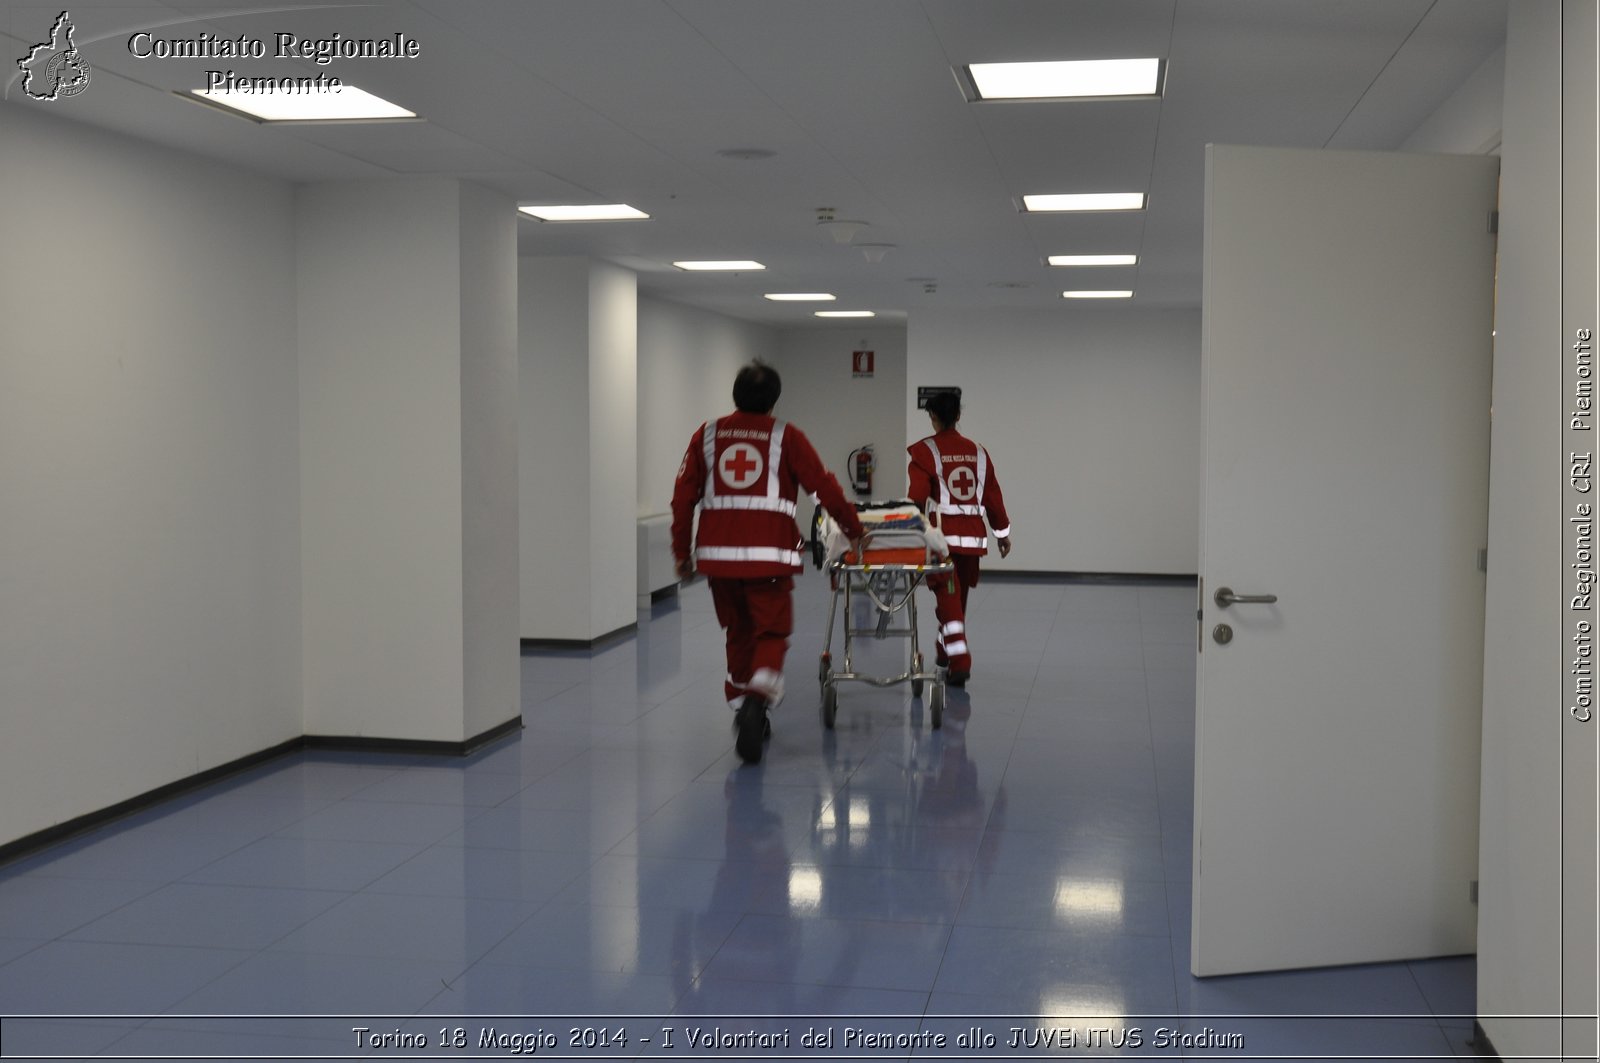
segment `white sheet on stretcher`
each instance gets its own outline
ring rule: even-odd
[[[905,500],[894,503],[873,502],[875,508],[857,512],[867,532],[878,531],[871,542],[876,546],[902,548],[923,545],[929,562],[941,562],[949,556],[948,544],[939,529],[929,526],[926,519],[914,503]],[[850,549],[850,541],[830,515],[823,513],[821,531],[829,565],[843,557]],[[890,521],[910,523],[914,518],[914,526],[882,530],[881,525]]]

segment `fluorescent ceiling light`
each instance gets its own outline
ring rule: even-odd
[[[1092,98],[1136,96],[1153,97],[1160,95],[1161,60],[1153,58],[1134,59],[970,64],[967,69],[979,99],[1037,99]]]
[[[774,301],[791,301],[795,302],[818,301],[834,301],[836,297],[829,293],[766,293],[763,298]]]
[[[1143,193],[1087,193],[1083,194],[1029,194],[1022,197],[1024,210],[1031,212],[1107,211],[1127,211],[1144,209],[1145,197]]]
[[[1134,293],[1130,290],[1069,290],[1062,292],[1062,297],[1070,299],[1102,299],[1131,298]]]
[[[875,312],[868,310],[847,310],[845,311],[820,311],[814,312],[814,316],[829,318],[868,318],[875,317]]]
[[[1064,267],[1087,266],[1128,266],[1137,264],[1138,256],[1133,254],[1108,254],[1104,255],[1052,255],[1047,257],[1047,265]]]
[[[415,113],[346,83],[336,91],[242,91],[238,88],[204,89],[190,90],[194,96],[223,108],[247,114],[264,122],[375,121],[418,118]],[[256,81],[279,83],[298,79],[251,79],[240,82],[254,86]]]
[[[742,271],[765,270],[765,266],[758,262],[750,260],[709,260],[705,261],[676,261],[672,263],[677,268],[689,271]]]
[[[519,211],[540,220],[554,222],[624,220],[647,219],[649,215],[626,204],[597,204],[593,205],[570,205],[520,206]]]

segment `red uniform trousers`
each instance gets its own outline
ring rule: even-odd
[[[738,707],[747,691],[763,694],[774,705],[782,695],[782,673],[793,622],[792,598],[793,576],[742,578],[709,576],[708,581],[717,618],[726,635],[727,676],[725,682],[725,695],[731,706]]]
[[[947,665],[953,670],[971,672],[971,655],[966,640],[965,616],[970,588],[978,583],[980,554],[954,554],[950,555],[956,571],[950,576],[934,578],[929,585],[935,595],[936,615],[939,627],[939,634],[936,640],[936,664]],[[958,649],[955,653],[947,653],[947,646]]]

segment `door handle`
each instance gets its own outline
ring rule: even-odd
[[[1231,588],[1224,586],[1218,588],[1214,596],[1214,600],[1218,607],[1225,608],[1232,604],[1272,604],[1278,601],[1276,594],[1244,595],[1236,594]]]

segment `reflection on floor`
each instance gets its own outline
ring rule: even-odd
[[[816,675],[828,606],[824,580],[810,572],[799,583],[788,689],[764,763],[741,766],[721,693],[721,639],[703,583],[641,615],[638,637],[600,651],[523,658],[523,732],[464,761],[366,755],[295,755],[0,869],[0,1014],[54,1017],[5,1022],[6,1053],[364,1054],[407,1037],[454,1044],[557,1032],[565,1049],[572,1016],[617,1016],[577,1036],[593,1056],[665,1055],[660,1028],[671,1028],[680,1057],[687,1033],[716,1024],[727,1037],[790,1034],[787,1048],[748,1041],[755,1054],[830,1052],[802,1035],[834,1035],[831,1053],[896,1058],[985,1054],[1059,1054],[1444,1056],[1468,1053],[1475,975],[1471,958],[1201,980],[1188,975],[1193,747],[1193,586],[985,582],[974,591],[970,620],[976,667],[967,692],[952,691],[940,731],[907,687],[843,686],[835,730],[820,726]],[[858,668],[903,669],[904,641],[860,642]],[[272,1015],[356,1016],[292,1023]],[[600,1044],[625,1025],[630,1045]],[[489,1022],[444,1016],[533,1016]]]

